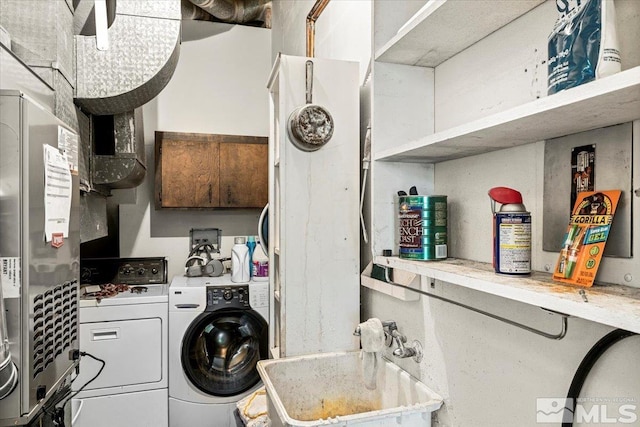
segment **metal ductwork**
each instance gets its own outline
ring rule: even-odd
[[[95,14],[95,0],[73,0],[73,6],[74,10],[73,17],[73,34],[87,36],[96,35]],[[115,19],[115,14],[116,0],[105,0],[107,15],[107,27],[110,27]]]
[[[53,107],[51,111],[73,129],[78,130],[75,107],[73,102],[75,79],[74,35],[72,30],[73,18],[72,0],[43,0],[35,1],[13,0],[0,0],[0,23],[9,34],[10,42],[4,46],[24,63],[13,69],[15,76],[30,74],[21,68],[26,64],[49,88],[44,91],[52,90]],[[42,82],[29,82],[27,92],[34,89],[41,93]],[[6,87],[25,89],[21,79]],[[12,80],[5,75],[2,75],[3,83],[7,84]],[[10,62],[14,62],[14,58],[8,58]],[[7,60],[3,54],[2,62]],[[34,80],[30,76],[27,80]]]
[[[181,31],[181,0],[146,1],[134,0],[73,0],[74,12],[73,28],[76,45],[76,76],[75,103],[81,110],[82,153],[89,168],[90,181],[81,199],[81,241],[85,242],[106,236],[108,225],[106,201],[111,189],[134,188],[143,182],[146,171],[142,114],[141,107],[157,96],[170,80],[178,63]]]
[[[212,21],[216,21],[216,18],[202,9],[198,7],[193,4],[188,0],[181,0],[181,14],[183,20]]]
[[[95,153],[93,157],[93,184],[98,185],[103,185],[109,188],[130,188],[137,187],[144,179],[146,168],[144,145],[143,120],[142,108],[138,108],[134,111],[110,116],[94,116],[94,128],[93,133],[95,138],[94,147]],[[110,132],[106,132],[96,129],[96,124],[99,120],[107,123]]]
[[[219,21],[227,23],[253,25],[271,28],[271,0],[187,0],[182,0],[183,4],[183,19],[209,20],[208,16],[202,17],[202,11]],[[189,1],[195,8],[188,4]]]
[[[115,7],[115,17],[112,24],[106,31],[108,42],[108,48],[97,49],[101,28],[96,28],[97,36],[75,35],[77,72],[75,101],[84,111],[94,115],[113,115],[132,111],[156,97],[169,81],[176,67],[179,55],[181,18],[181,9],[180,0],[147,1],[125,0],[117,0]],[[98,4],[96,0],[77,0],[77,9],[83,10],[85,1]],[[90,27],[80,22],[74,23],[76,29]],[[93,16],[85,12],[83,16]]]

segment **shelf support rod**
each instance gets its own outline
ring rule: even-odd
[[[568,327],[568,320],[569,315],[542,308],[544,310],[562,317],[560,333],[555,334],[549,333],[497,315],[438,295],[397,283],[390,279],[389,272],[390,267],[379,265],[385,270],[385,279],[389,284],[433,298],[455,305],[491,318],[525,330],[548,339],[557,340],[563,339],[566,335]]]

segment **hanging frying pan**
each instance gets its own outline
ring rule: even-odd
[[[293,111],[289,117],[287,128],[289,137],[295,146],[304,151],[316,151],[324,145],[331,139],[334,128],[333,118],[327,109],[321,106],[312,103],[313,79],[313,61],[307,59],[306,64],[305,84],[306,82],[306,105],[299,107]]]

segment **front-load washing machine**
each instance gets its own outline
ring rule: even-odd
[[[191,277],[177,276],[172,280],[169,291],[169,427],[230,427],[236,425],[233,413],[236,403],[261,385],[256,367],[257,361],[268,358],[268,321],[269,315],[268,292],[268,282],[232,283],[228,274],[220,277]]]

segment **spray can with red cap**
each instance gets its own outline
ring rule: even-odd
[[[491,202],[493,217],[493,265],[496,273],[514,275],[527,275],[531,273],[531,215],[524,206],[521,193],[513,189],[505,187],[494,187],[488,191]],[[496,212],[496,202],[501,204],[500,209]]]

